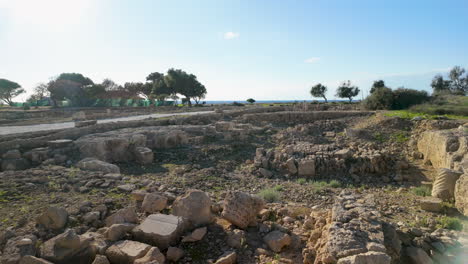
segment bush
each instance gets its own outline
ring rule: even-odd
[[[426,91],[420,91],[412,89],[402,88],[398,88],[397,90],[393,91],[393,103],[391,109],[395,110],[406,109],[414,105],[421,104],[429,100],[429,96]]]
[[[301,185],[303,185],[308,181],[304,178],[299,178],[298,180],[297,178],[297,183]]]
[[[244,106],[244,104],[236,102],[232,102],[234,103],[231,105],[236,106]]]
[[[277,190],[273,189],[264,189],[258,193],[258,196],[262,198],[266,201],[270,203],[275,202],[280,200],[280,194]]]
[[[24,103],[23,106],[23,110],[30,110],[30,105],[28,103]]]
[[[429,100],[429,95],[424,91],[420,91],[412,89],[403,88],[399,88],[393,92],[390,88],[384,87],[377,89],[363,101],[363,105],[366,109],[373,110],[395,110],[406,109],[414,105],[421,104]]]
[[[455,217],[442,216],[437,218],[437,223],[438,223],[436,227],[439,228],[454,230],[460,231],[463,229],[463,225],[459,219]]]
[[[393,93],[391,89],[386,87],[382,87],[384,88],[378,88],[363,101],[363,105],[366,109],[370,110],[374,110],[383,109],[387,110],[391,109],[392,106],[394,102],[394,97]]]

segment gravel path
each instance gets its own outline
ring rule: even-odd
[[[74,128],[74,122],[64,122],[60,123],[40,124],[35,125],[13,126],[0,126],[0,135],[4,135],[21,133],[41,131],[50,130],[54,130],[70,128]],[[156,114],[140,115],[134,116],[114,118],[98,120],[98,124],[114,122],[133,121],[137,120],[141,120],[149,118],[158,118],[174,116],[185,115],[194,115],[210,113],[214,111],[201,111],[199,112],[188,112],[178,113]]]

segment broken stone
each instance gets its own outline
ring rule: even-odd
[[[39,258],[29,255],[22,257],[20,261],[19,260],[19,264],[53,264],[53,263],[48,261],[44,259]]]
[[[45,212],[36,219],[37,224],[44,226],[46,229],[59,230],[65,227],[66,224],[68,219],[68,213],[65,209],[57,207],[49,207]]]
[[[174,262],[176,262],[184,256],[184,252],[182,249],[175,247],[169,247],[166,254],[167,260]]]
[[[128,240],[119,241],[107,249],[105,254],[111,263],[128,264],[133,264],[135,260],[139,259],[145,256],[148,251],[150,250],[151,246],[140,242]]]
[[[285,247],[290,245],[291,243],[291,238],[289,235],[279,231],[273,231],[266,235],[263,240],[269,247],[271,249],[275,252],[279,253]]]
[[[121,209],[119,210],[105,219],[106,226],[110,226],[114,224],[131,223],[137,223],[138,221],[138,215],[137,215],[135,207],[126,207],[128,208]]]
[[[110,263],[106,256],[102,255],[96,255],[96,256],[92,264],[110,264]]]
[[[202,240],[205,235],[207,232],[207,227],[201,227],[203,228],[198,228],[194,230],[191,234],[187,236],[182,239],[182,242],[194,242]]]
[[[164,196],[161,195],[157,193],[150,193],[145,195],[142,205],[142,211],[148,213],[155,213],[160,211],[166,208],[167,202],[168,199]]]
[[[407,257],[411,260],[411,263],[416,264],[432,264],[433,262],[426,252],[420,248],[414,247],[408,247],[405,249],[405,253]]]
[[[463,214],[468,217],[468,173],[465,173],[460,177],[456,183],[454,195],[455,199],[455,205],[458,210]]]
[[[293,158],[289,158],[286,162],[287,168],[289,173],[293,175],[295,175],[298,171],[295,161],[295,159]]]
[[[302,160],[299,162],[298,169],[298,175],[300,176],[309,177],[313,177],[315,174],[315,160]]]
[[[235,252],[229,252],[224,254],[214,263],[217,264],[235,264],[237,259],[237,253]]]
[[[439,212],[442,210],[442,202],[443,202],[440,198],[432,197],[425,197],[420,200],[420,204],[421,208],[422,209],[426,211],[438,213]]]
[[[114,224],[109,227],[106,232],[106,237],[111,241],[116,241],[121,239],[136,226],[135,224],[125,223],[123,224]]]
[[[146,147],[137,147],[134,152],[136,162],[142,165],[145,165],[150,164],[153,162],[154,158],[154,154],[152,150]]]
[[[50,239],[43,244],[40,249],[40,255],[41,257],[54,263],[76,263],[76,260],[79,259],[84,262],[91,257],[90,255],[89,240],[82,238],[75,233],[72,229],[68,229],[63,233],[57,236]]]
[[[237,229],[234,230],[228,233],[227,242],[227,243],[230,247],[234,248],[239,249],[242,247],[246,240],[245,231]]]
[[[177,198],[174,202],[172,206],[172,212],[174,215],[183,217],[187,219],[194,226],[199,226],[211,223],[213,220],[213,216],[211,212],[211,207],[212,203],[207,193],[199,190],[189,190],[185,195]]]
[[[156,264],[164,264],[165,262],[165,256],[161,253],[157,247],[152,247],[146,254],[145,256],[134,261],[133,264],[145,264],[149,263]]]
[[[246,193],[240,192],[228,192],[225,198],[224,203],[224,208],[222,213],[222,217],[242,229],[246,228],[250,225],[256,225],[256,217],[259,212],[264,208],[265,202],[260,198]]]
[[[391,262],[391,257],[386,254],[382,252],[378,252],[370,251],[368,252],[342,258],[338,260],[337,264],[390,264]]]
[[[36,251],[36,241],[37,241],[36,237],[31,235],[32,236],[22,236],[9,239],[6,244],[3,250],[3,254],[0,254],[0,263],[10,264],[17,263],[23,257],[27,255],[35,255]]]
[[[270,171],[264,168],[259,168],[259,172],[263,177],[267,178],[271,178],[273,175],[274,174]]]
[[[93,158],[85,158],[77,163],[77,167],[83,170],[94,171],[100,171],[106,173],[120,173],[120,168],[116,165],[112,164]]]
[[[177,216],[172,215],[156,214],[152,214],[147,217],[141,224],[134,228],[132,232],[134,236],[138,241],[142,241],[150,244],[156,246],[161,249],[166,249],[170,245],[174,245],[185,231],[187,227],[187,222],[185,218]]]

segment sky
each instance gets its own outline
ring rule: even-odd
[[[404,87],[430,91],[430,81],[436,73],[446,74],[451,67],[457,65],[468,68],[468,1],[397,0],[387,1],[365,0],[289,0],[193,0],[187,1],[171,0],[0,0],[0,76],[18,83],[29,92],[16,100],[25,99],[38,83],[47,81],[63,72],[79,72],[99,83],[107,77],[118,83],[143,81],[150,72],[165,72],[170,68],[182,69],[197,76],[208,90],[206,100],[244,100],[251,97],[260,100],[310,100],[310,86],[319,83],[328,85],[328,99],[334,99],[335,89],[343,80],[350,80],[363,91],[357,99],[365,98],[374,80],[383,79],[391,88]]]

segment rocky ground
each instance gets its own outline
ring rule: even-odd
[[[275,122],[270,121],[274,113],[260,114],[236,114],[220,113],[209,120],[193,116],[193,120],[175,121],[168,125],[124,128],[86,135],[73,140],[49,141],[39,148],[27,149],[23,146],[3,152],[0,176],[0,237],[1,263],[334,263],[463,263],[468,257],[462,223],[464,218],[452,199],[422,202],[430,192],[430,182],[439,176],[438,169],[417,146],[423,132],[432,129],[455,129],[464,123],[456,121],[407,120],[366,113],[353,114],[326,112],[320,115],[303,112],[280,112]]]

